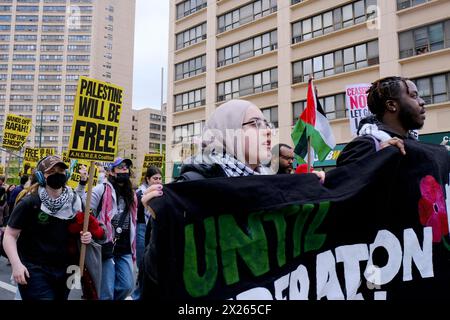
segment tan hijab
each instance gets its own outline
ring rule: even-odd
[[[242,129],[242,125],[247,111],[251,106],[256,106],[252,103],[244,100],[230,100],[217,108],[210,117],[206,124],[203,136],[203,147],[211,150],[225,148],[227,153],[231,156],[236,156],[236,151],[239,146],[237,146],[236,131]]]

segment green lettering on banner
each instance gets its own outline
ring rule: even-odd
[[[255,277],[261,275],[269,271],[268,243],[261,220],[261,212],[250,214],[248,218],[248,235],[243,232],[232,215],[223,215],[218,218],[219,226],[219,241],[222,252],[222,256],[223,270],[226,284],[229,285],[239,282],[239,275],[237,263],[238,253]]]
[[[285,215],[283,211],[276,212],[272,212],[264,215],[263,220],[266,221],[271,221],[274,223],[277,235],[277,256],[278,266],[283,266],[286,262],[286,248],[285,244],[286,240],[286,230],[287,226],[285,218]]]
[[[320,226],[324,220],[329,210],[330,206],[330,202],[324,202],[319,204],[319,209],[307,231],[305,238],[305,252],[307,252],[320,249],[325,242],[326,238],[326,234],[315,234],[316,231]]]
[[[205,234],[205,260],[206,269],[201,277],[199,274],[198,260],[194,234],[194,225],[187,225],[185,228],[185,242],[183,278],[187,292],[193,297],[198,297],[206,295],[212,290],[216,282],[218,272],[216,235],[215,222],[214,217],[211,217],[204,220]]]
[[[314,209],[314,205],[310,204],[306,204],[300,207],[299,205],[297,212],[293,212],[292,214],[296,214],[297,215],[295,221],[293,229],[293,258],[298,257],[301,253],[301,242],[303,230],[304,227],[307,219],[309,215],[313,210]]]

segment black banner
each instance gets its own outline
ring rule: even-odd
[[[327,175],[325,185],[321,185],[314,175],[284,175],[210,179],[165,185],[164,196],[150,202],[158,218],[153,223],[151,243],[146,252],[147,265],[153,265],[152,276],[157,277],[158,285],[154,295],[167,299],[270,299],[283,300],[306,299],[313,300],[324,299],[373,300],[450,298],[450,249],[448,213],[450,204],[449,171],[449,156],[445,148],[416,142],[407,142],[407,155],[402,157],[396,148],[388,148],[348,166],[330,171]]]

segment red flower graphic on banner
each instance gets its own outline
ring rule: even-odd
[[[433,231],[433,242],[440,242],[442,237],[443,236],[449,233],[448,219],[444,194],[442,188],[434,178],[434,177],[428,175],[421,180],[420,185],[420,189],[422,197],[419,201],[419,211],[420,221],[423,226],[431,226]]]

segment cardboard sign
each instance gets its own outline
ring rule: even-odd
[[[122,111],[123,97],[123,88],[108,83],[85,77],[80,77],[78,85],[74,109],[74,116],[68,154],[71,159],[107,161],[113,161],[117,151],[120,116]]]
[[[161,169],[163,166],[165,162],[165,155],[157,154],[145,154],[144,159],[141,176],[141,181],[144,181],[146,173],[148,167],[153,166],[154,166]]]
[[[86,166],[87,171],[89,171],[90,161],[82,160],[70,159],[68,156],[68,152],[64,151],[62,155],[63,160],[69,168],[70,172],[70,178],[67,182],[68,186],[75,189],[78,185],[80,181],[81,176],[79,172],[79,171],[83,165]],[[96,166],[95,168],[93,182],[94,187],[97,183],[98,177],[98,171]]]
[[[348,111],[350,122],[351,135],[356,136],[359,124],[362,119],[372,114],[371,113],[368,108],[367,103],[367,96],[366,91],[370,88],[371,84],[354,84],[346,87],[346,107]]]
[[[3,147],[6,148],[16,150],[20,150],[23,146],[31,129],[31,119],[24,117],[19,116],[12,114],[8,114],[5,124],[3,140]]]
[[[27,175],[31,174],[33,169],[37,167],[37,163],[43,158],[50,155],[54,155],[56,151],[52,148],[27,148],[29,147],[25,148],[23,167],[23,174]]]

